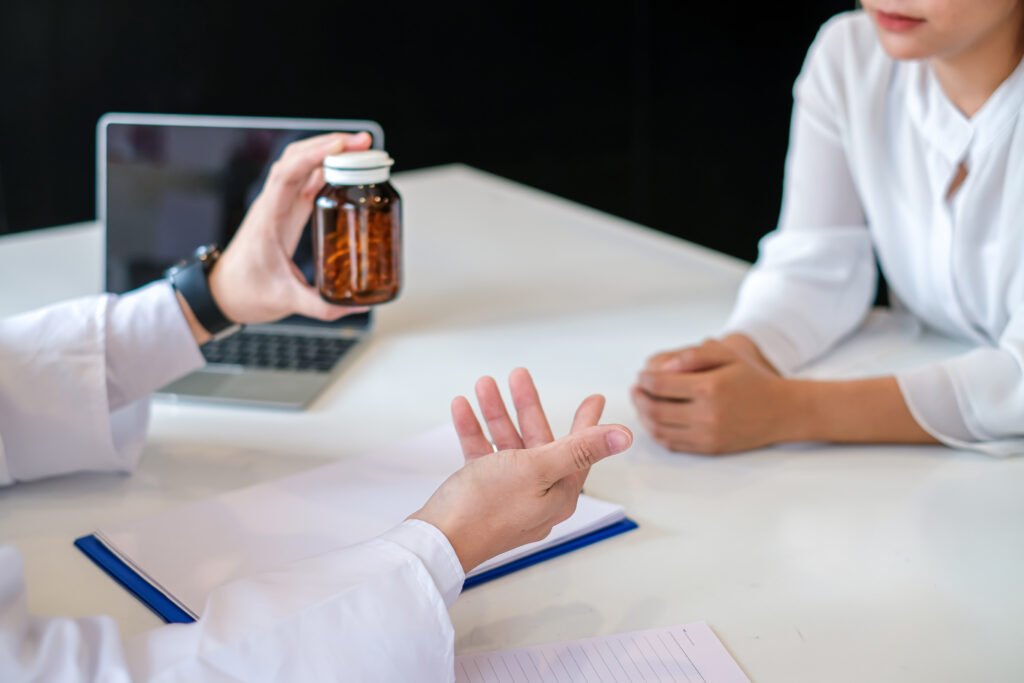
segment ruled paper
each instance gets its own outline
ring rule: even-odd
[[[620,634],[612,636],[455,657],[456,683],[678,683],[751,683],[709,627],[703,621],[685,625]]]

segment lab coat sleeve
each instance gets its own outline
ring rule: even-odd
[[[794,89],[795,102],[785,173],[782,208],[778,228],[761,240],[759,258],[742,285],[733,311],[724,331],[748,334],[771,363],[785,375],[826,352],[862,322],[874,298],[877,277],[871,238],[844,148],[845,110],[842,73],[844,56],[843,17],[825,24],[810,50]]]
[[[81,680],[174,682],[245,681],[453,681],[453,630],[447,611],[461,589],[465,575],[450,544],[438,528],[414,519],[371,541],[297,562],[278,570],[226,583],[211,594],[200,620],[193,624],[164,626],[123,643],[113,620],[107,617],[40,619],[26,614],[22,572],[18,555],[12,548],[0,548],[0,670],[3,680],[77,681]]]
[[[972,449],[996,456],[1024,455],[1024,307],[1015,312],[995,347],[982,347],[945,361],[898,374],[897,379],[907,405],[917,422],[936,439],[952,447]]]
[[[0,321],[0,485],[82,470],[129,471],[141,452],[148,415],[148,395],[165,384],[203,365],[203,359],[168,282],[159,282],[122,296],[106,295],[67,302]]]

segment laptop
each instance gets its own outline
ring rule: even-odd
[[[325,132],[371,132],[375,149],[384,149],[384,132],[378,123],[365,120],[348,120],[125,114],[106,114],[97,123],[97,213],[105,232],[105,291],[123,293],[163,277],[166,268],[187,257],[200,245],[215,243],[225,247],[263,185],[272,164],[288,143]],[[208,363],[204,368],[163,388],[158,394],[172,399],[289,409],[305,408],[329,383],[369,333],[373,314],[365,313],[328,323],[297,316],[272,324],[248,326],[241,332],[201,348]],[[294,259],[309,280],[313,277],[312,244],[308,227]]]

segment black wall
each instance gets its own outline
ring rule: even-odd
[[[298,0],[290,3],[132,2],[125,0],[4,0],[0,5],[0,233],[84,220],[94,216],[94,125],[105,111],[365,118],[380,120],[388,134],[388,147],[402,170],[455,161],[464,162],[748,259],[754,257],[757,238],[775,225],[778,211],[793,81],[818,27],[828,16],[851,7],[849,0],[805,0],[786,3],[594,2],[510,3],[506,2],[386,3]]]

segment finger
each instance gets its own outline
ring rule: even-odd
[[[300,193],[300,197],[305,201],[312,201],[319,192],[325,183],[323,166],[317,168],[311,173],[307,182]]]
[[[651,371],[645,370],[640,373],[637,382],[639,387],[651,397],[669,400],[693,400],[698,392],[698,388],[705,379],[701,374],[658,371]]]
[[[329,153],[337,153],[331,150],[339,151],[346,150],[356,151],[368,148],[372,141],[372,136],[367,132],[363,131],[356,133],[344,133],[340,132],[326,133],[301,139],[291,143],[285,148],[286,152],[290,151],[301,152],[317,148],[326,148]]]
[[[368,312],[370,307],[348,307],[331,304],[323,299],[316,288],[306,283],[293,280],[292,285],[289,289],[289,306],[290,312],[323,321],[334,321],[348,315]],[[302,278],[301,272],[296,275],[296,278]]]
[[[678,452],[693,452],[693,446],[696,435],[693,431],[683,427],[666,427],[653,422],[641,415],[640,421],[651,439],[666,449]]]
[[[369,150],[372,145],[372,135],[368,132],[363,131],[349,136],[345,144],[345,148],[349,151],[362,151]]]
[[[644,370],[666,370],[671,368],[676,362],[676,357],[681,349],[675,349],[658,353],[648,358],[645,363]]]
[[[581,430],[598,424],[604,409],[606,401],[604,396],[599,394],[595,394],[586,398],[577,409],[571,427],[570,433],[574,433]]]
[[[481,414],[486,422],[492,440],[498,451],[523,448],[523,442],[511,420],[495,380],[491,377],[486,376],[479,379],[475,386],[475,390]]]
[[[351,134],[336,132],[332,132],[307,137],[290,143],[285,149],[294,151],[310,149],[311,148],[336,145],[338,140],[351,135]]]
[[[662,370],[672,372],[701,372],[713,369],[734,361],[737,357],[735,352],[717,340],[710,339],[697,346],[686,347],[677,351],[673,357],[662,364]]]
[[[641,422],[654,441],[665,448],[674,452],[710,455],[721,455],[727,452],[707,431],[699,427],[667,425],[653,422],[641,416]]]
[[[323,162],[326,156],[348,150],[367,150],[373,140],[368,133],[350,134],[337,133],[313,137],[293,143],[287,147],[281,158],[272,166],[271,172],[258,200],[264,202],[273,215],[277,217],[277,237],[285,253],[290,256],[294,253],[312,211],[312,199],[323,185]]]
[[[528,448],[544,445],[554,440],[550,426],[542,407],[539,396],[531,376],[525,368],[517,368],[510,373],[509,383],[510,391],[517,415],[517,419],[524,446]]]
[[[275,226],[276,237],[283,253],[290,261],[293,257],[314,208],[312,198],[301,194],[294,202],[286,214],[279,216]],[[313,177],[322,175],[322,171],[318,170],[313,173]]]
[[[727,451],[707,446],[698,436],[692,434],[688,437],[671,439],[660,440],[656,441],[665,448],[675,453],[680,453],[713,457],[725,456],[731,453]]]
[[[471,460],[494,452],[494,447],[487,438],[468,400],[462,396],[458,396],[451,402],[451,412],[453,423],[459,438],[465,460]]]
[[[694,430],[688,427],[682,426],[666,425],[653,422],[646,418],[640,418],[642,424],[652,438],[659,443],[665,445],[673,443],[690,442],[696,438],[696,434]]]
[[[660,400],[651,396],[641,389],[635,387],[631,392],[631,398],[640,417],[649,421],[654,424],[661,424],[673,426],[687,426],[692,420],[693,403],[673,400]]]
[[[542,485],[548,489],[563,478],[572,477],[575,483],[578,474],[587,470],[599,461],[628,449],[633,439],[632,431],[621,425],[602,425],[588,428],[531,451],[534,455]]]
[[[282,217],[282,229],[278,230],[278,239],[282,250],[288,257],[293,257],[312,213],[314,206],[314,199],[324,184],[324,173],[321,165],[311,172],[308,180],[292,204],[287,217]]]
[[[290,144],[271,168],[264,191],[279,209],[283,203],[292,201],[309,180],[312,173],[321,166],[327,156],[348,149],[366,149],[370,143],[369,133],[361,133],[354,135],[338,133],[311,138]]]
[[[578,408],[574,417],[570,433],[575,433],[589,427],[596,426],[599,422],[605,406],[605,396],[596,394],[586,398]],[[578,473],[572,485],[578,493],[582,493],[589,472],[589,468]]]

